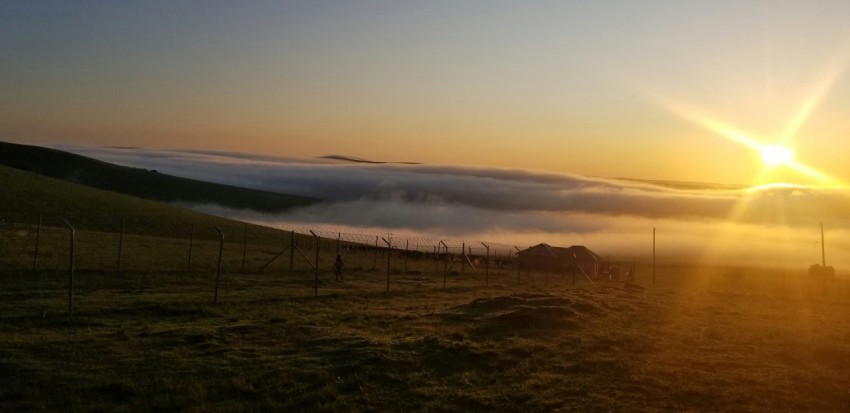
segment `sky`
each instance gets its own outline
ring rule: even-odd
[[[307,159],[334,154],[378,160],[489,168],[502,168],[597,177],[616,177],[754,185],[782,182],[831,187],[850,183],[850,138],[850,76],[846,72],[850,49],[850,2],[843,1],[560,1],[416,1],[202,2],[0,1],[0,140],[35,144],[109,146],[235,152]],[[781,144],[795,153],[770,167],[759,158],[767,144]]]

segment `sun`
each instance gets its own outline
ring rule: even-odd
[[[790,148],[780,145],[763,145],[758,149],[763,162],[768,167],[774,167],[793,163],[794,157],[794,151]]]

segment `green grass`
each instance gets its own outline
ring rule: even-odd
[[[391,293],[385,293],[386,270],[369,271],[375,257],[366,252],[345,255],[351,269],[342,282],[333,280],[329,268],[322,268],[319,297],[313,297],[313,272],[304,264],[289,273],[287,263],[264,273],[233,271],[223,274],[218,304],[213,304],[214,271],[181,272],[128,271],[120,275],[107,271],[77,272],[74,316],[65,315],[67,274],[56,270],[36,276],[25,270],[0,272],[0,411],[588,411],[844,411],[850,400],[846,370],[850,367],[848,285],[838,280],[824,297],[801,277],[789,274],[783,283],[743,283],[727,277],[728,268],[662,267],[656,288],[644,271],[637,281],[642,285],[573,283],[569,276],[522,273],[519,286],[514,271],[493,271],[485,289],[481,272],[448,276],[446,289],[431,260],[407,262],[412,274],[401,274],[402,257],[391,257]],[[758,279],[768,274],[756,273],[744,279]]]
[[[74,226],[83,230],[118,233],[123,219],[126,233],[154,235],[173,238],[184,237],[188,239],[191,225],[196,224],[196,236],[204,238],[217,238],[216,225],[231,236],[240,236],[244,233],[245,223],[205,214],[153,201],[93,188],[7,167],[0,166],[0,224],[36,224],[40,216],[46,226],[63,227],[65,218]],[[251,231],[272,237],[283,233],[266,227],[247,225]]]

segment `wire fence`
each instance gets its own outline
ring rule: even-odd
[[[74,296],[114,285],[121,279],[124,290],[128,282],[140,290],[193,287],[200,291],[208,288],[212,277],[198,279],[215,273],[213,302],[218,301],[222,274],[287,275],[302,288],[309,287],[316,296],[324,282],[332,277],[337,281],[347,274],[377,273],[370,280],[381,283],[384,290],[431,282],[444,288],[460,281],[488,287],[490,276],[505,276],[515,273],[519,282],[518,246],[476,241],[440,240],[386,233],[357,233],[305,228],[270,228],[246,224],[224,230],[205,224],[187,224],[183,227],[151,232],[138,230],[152,227],[136,221],[116,220],[114,232],[75,223],[66,220],[48,222],[39,218],[37,223],[0,222],[0,309],[17,298],[46,295],[55,298],[61,290],[67,289],[68,313],[74,313]],[[337,257],[344,265],[337,269]],[[232,276],[223,282],[234,283]]]
[[[76,269],[81,271],[124,272],[192,272],[216,270],[219,248],[223,256],[222,272],[242,272],[302,268],[305,261],[311,269],[316,265],[306,253],[318,249],[320,262],[333,261],[336,255],[362,258],[369,253],[381,256],[393,254],[403,261],[442,261],[454,259],[463,270],[486,261],[503,267],[512,264],[520,247],[476,241],[442,240],[411,237],[384,233],[350,233],[308,228],[281,228],[277,231],[254,231],[255,226],[245,225],[242,231],[221,234],[225,240],[220,242],[219,235],[208,226],[186,225],[183,234],[177,230],[161,234],[141,234],[125,231],[123,223],[113,233],[77,227],[65,220],[65,226],[0,222],[0,270],[13,271],[59,271],[67,268],[72,258]],[[357,259],[355,269],[360,270],[369,269],[368,260]],[[291,245],[297,260],[289,256],[282,256]],[[377,270],[378,264],[372,259],[371,270]]]
[[[113,303],[116,308],[145,296],[194,297],[202,301],[218,302],[223,294],[232,299],[238,294],[246,300],[272,296],[287,287],[290,295],[342,294],[353,288],[367,288],[374,291],[407,291],[425,288],[522,286],[532,288],[574,287],[578,282],[592,286],[605,281],[636,281],[636,273],[642,274],[642,284],[653,285],[657,282],[654,262],[639,263],[632,259],[623,262],[601,261],[598,272],[590,275],[578,271],[545,269],[524,263],[518,254],[522,247],[478,241],[444,240],[387,233],[356,233],[300,227],[278,228],[233,224],[223,230],[209,224],[188,223],[180,228],[153,231],[144,222],[117,220],[113,232],[64,220],[47,222],[39,219],[37,223],[0,222],[0,315],[13,311],[29,311],[38,306],[43,311],[75,313],[75,298],[81,297],[85,303]],[[824,295],[850,289],[845,281],[838,284],[814,283],[791,274],[741,272],[709,273],[686,277],[693,270],[668,265],[658,271],[659,281],[669,288],[684,282],[687,288],[694,288],[696,280],[702,280],[700,289],[712,291],[737,291],[781,294]]]

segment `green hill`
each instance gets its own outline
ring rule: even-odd
[[[214,216],[162,203],[84,186],[0,165],[0,222],[31,224],[38,222],[40,216],[46,225],[61,226],[65,218],[79,229],[116,232],[124,218],[127,232],[162,236],[185,237],[190,225],[196,224],[200,236],[215,236],[214,226],[219,226],[225,233],[238,234],[244,230],[245,224],[241,222]],[[273,235],[279,231],[270,228],[251,225],[252,231]]]
[[[138,168],[125,167],[62,151],[42,147],[0,142],[0,164],[21,170],[101,189],[152,200],[167,202],[210,203],[237,209],[249,209],[261,212],[280,212],[293,207],[307,205],[320,201],[317,199],[244,188],[189,179],[172,176]]]

